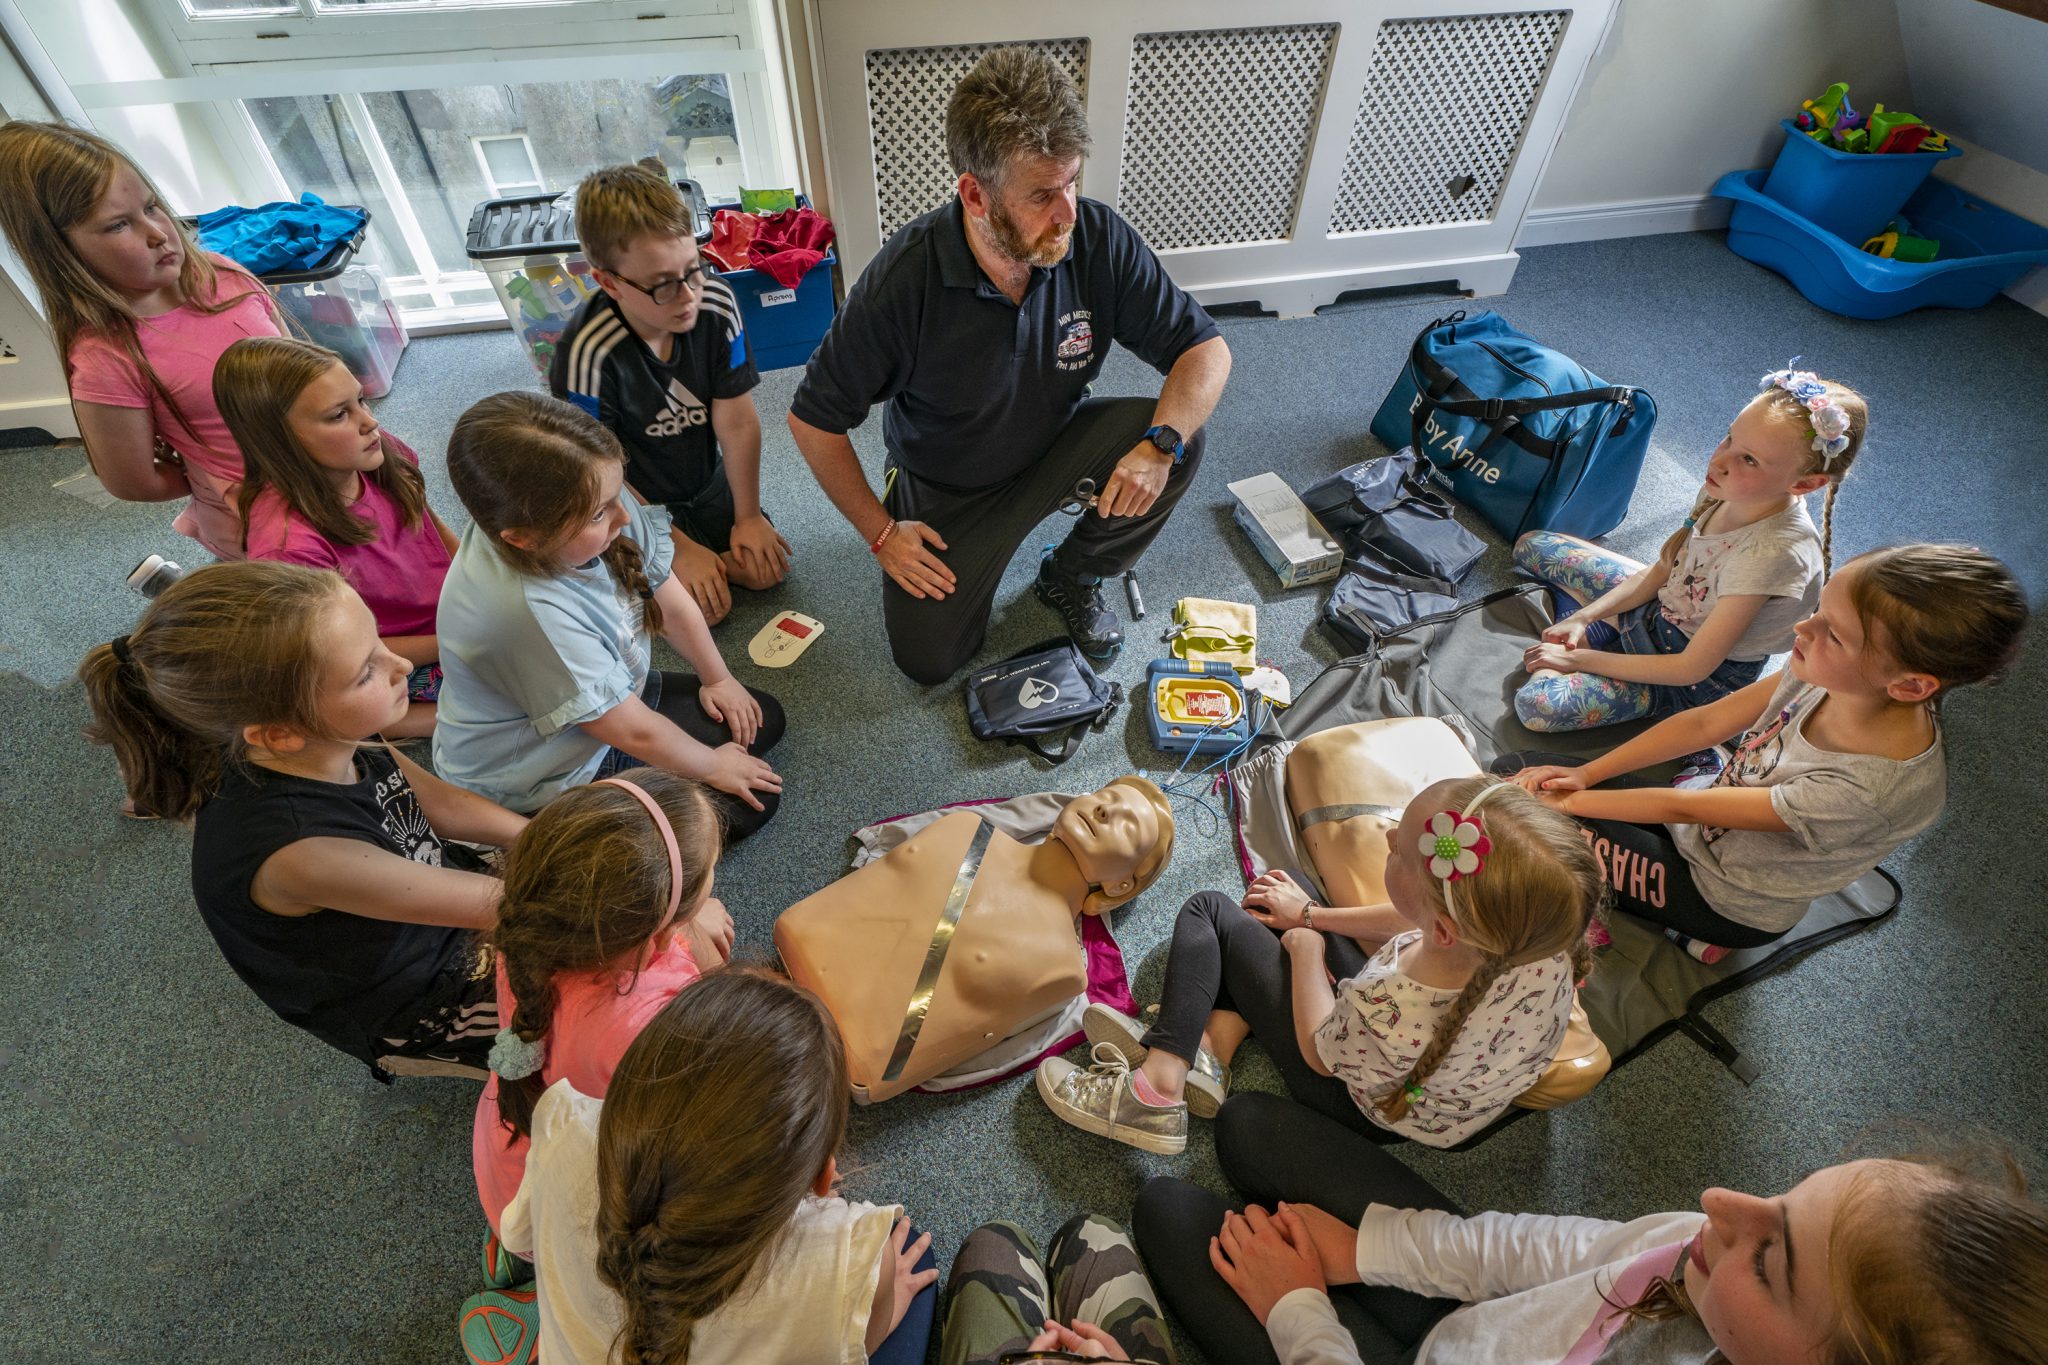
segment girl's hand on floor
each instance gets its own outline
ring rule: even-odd
[[[762,711],[758,701],[736,678],[729,676],[720,682],[703,685],[699,693],[700,706],[711,719],[727,725],[735,741],[743,747],[752,743],[760,728]]]
[[[1278,1301],[1298,1289],[1326,1290],[1326,1284],[1314,1246],[1298,1215],[1288,1211],[1269,1216],[1264,1209],[1252,1205],[1245,1213],[1229,1212],[1218,1235],[1210,1240],[1211,1264],[1264,1326]]]
[[[891,1231],[889,1241],[889,1257],[895,1281],[890,1329],[892,1333],[902,1322],[915,1296],[924,1288],[936,1282],[939,1273],[936,1267],[920,1271],[916,1269],[916,1263],[929,1248],[931,1241],[930,1233],[921,1234],[916,1242],[906,1245],[910,1228],[908,1217],[898,1217]]]
[[[696,602],[708,626],[720,623],[731,609],[731,594],[724,565],[717,553],[678,532],[672,532],[675,549],[672,572]]]
[[[733,795],[756,810],[766,809],[754,792],[759,791],[781,792],[782,780],[767,762],[751,755],[739,743],[728,743],[712,750],[712,767],[699,779],[718,790]]]
[[[1281,933],[1304,924],[1303,911],[1310,901],[1307,892],[1284,871],[1274,870],[1262,874],[1254,880],[1242,901],[1242,906],[1255,920]]]
[[[1357,1268],[1357,1230],[1331,1214],[1314,1205],[1282,1202],[1278,1206],[1279,1214],[1297,1218],[1308,1240],[1303,1245],[1314,1251],[1326,1284],[1358,1283],[1360,1278]]]
[[[1512,775],[1511,780],[1533,794],[1541,796],[1547,793],[1561,794],[1584,790],[1586,785],[1579,769],[1555,765],[1541,765],[1523,769]]]

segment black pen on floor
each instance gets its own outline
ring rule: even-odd
[[[1146,614],[1143,600],[1135,576],[1135,571],[1132,569],[1125,572],[1124,577],[1127,596],[1134,620],[1143,620]]]

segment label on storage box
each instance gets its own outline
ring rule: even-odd
[[[764,307],[769,307],[796,302],[797,292],[793,289],[782,289],[771,291],[762,292],[757,295],[758,303]]]

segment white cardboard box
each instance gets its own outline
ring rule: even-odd
[[[1340,573],[1343,562],[1342,548],[1313,515],[1290,486],[1275,473],[1267,472],[1226,485],[1237,501],[1232,515],[1286,588],[1332,580]]]

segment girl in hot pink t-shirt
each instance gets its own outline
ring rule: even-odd
[[[361,384],[334,352],[290,337],[239,340],[223,354],[213,376],[213,399],[248,463],[237,506],[247,526],[248,557],[300,563],[341,572],[371,609],[384,646],[414,665],[406,720],[384,732],[390,739],[431,734],[440,679],[436,616],[441,586],[450,566],[454,537],[429,509],[416,455],[381,428],[365,404]]]
[[[566,1078],[582,1094],[602,1098],[617,1063],[644,1025],[706,968],[721,966],[731,951],[732,923],[722,904],[710,895],[720,840],[719,816],[704,785],[660,769],[645,767],[564,793],[540,811],[507,852],[504,864],[505,893],[491,942],[498,953],[499,1017],[507,1023],[490,1055],[491,1077],[475,1111],[473,1154],[480,1199],[493,1231],[523,1179],[533,1107],[550,1084]]]
[[[16,121],[0,126],[0,222],[38,287],[67,377],[81,434],[96,475],[113,496],[134,501],[192,500],[173,524],[221,559],[241,559],[241,523],[233,502],[243,471],[242,457],[213,404],[210,379],[218,358],[236,339],[283,334],[282,318],[262,283],[227,259],[202,251],[168,211],[148,178],[117,147],[96,135],[63,125]]]

